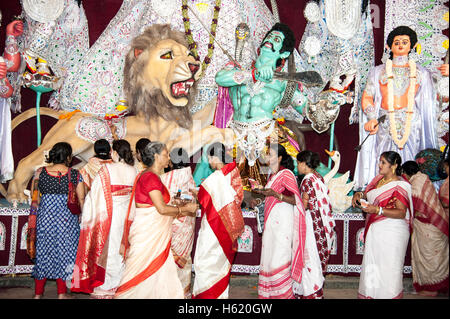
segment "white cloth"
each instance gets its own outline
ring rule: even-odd
[[[321,260],[318,253],[316,241],[314,234],[314,228],[311,215],[309,211],[306,212],[306,236],[304,258],[305,265],[302,272],[302,282],[300,283],[293,281],[293,290],[296,295],[305,296],[309,296],[317,292],[321,287],[322,289],[325,279],[322,272]]]
[[[14,162],[12,150],[11,137],[11,115],[10,108],[9,99],[5,98],[0,98],[0,183],[3,183],[13,178],[14,170]]]
[[[409,223],[411,216],[409,209],[407,209],[405,219],[399,219],[387,218],[372,223],[367,232],[364,247],[364,253],[360,277],[358,293],[359,297],[363,298],[384,299],[402,298],[403,294],[403,273],[404,261],[407,247],[410,236]],[[411,186],[408,182],[402,181],[395,181],[387,184],[377,189],[373,189],[367,193],[367,199],[369,203],[373,203],[377,197],[381,198],[383,193],[393,186],[400,186],[407,191],[410,207],[412,207]]]
[[[112,196],[112,211],[113,211],[108,239],[108,249],[104,284],[95,288],[93,293],[109,290],[118,287],[124,270],[124,262],[122,257],[119,253],[120,245],[124,228],[131,191],[129,195]],[[92,182],[91,189],[85,199],[85,203],[83,210],[81,227],[83,227],[83,222],[88,222],[97,211],[106,210],[106,202],[101,179],[98,174]],[[104,164],[109,173],[111,185],[119,185],[132,187],[135,178],[137,174],[135,168],[122,162],[106,164]]]
[[[269,298],[276,296],[280,298],[292,298],[292,286],[294,281],[291,277],[292,248],[294,228],[294,210],[295,206],[284,202],[275,204],[265,223],[262,241],[259,281],[258,294],[264,297]],[[267,292],[264,286],[265,282],[270,286]]]
[[[364,247],[364,253],[359,285],[358,294],[375,299],[382,299],[401,298],[403,289],[403,269],[405,256],[409,238],[409,231],[407,223],[402,219],[398,219],[386,218],[388,219],[373,223],[368,231]]]
[[[195,278],[193,286],[193,295],[197,295],[201,292],[211,287],[229,273],[231,265],[223,251],[217,238],[210,226],[205,215],[201,219],[201,224],[197,239],[197,243],[195,252],[194,261]],[[219,299],[228,299],[229,291],[229,284],[218,298]]]
[[[228,299],[229,280],[231,265],[237,249],[236,244],[237,238],[242,232],[244,228],[244,222],[241,209],[241,205],[243,198],[243,192],[239,172],[234,162],[226,165],[223,169],[214,171],[201,185],[198,195],[199,202],[202,207],[202,217],[201,224],[197,239],[197,244],[194,257],[194,264],[195,276],[192,294],[194,298],[203,299],[207,298]]]

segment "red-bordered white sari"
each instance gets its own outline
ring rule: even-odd
[[[82,175],[84,184],[86,185],[89,190],[94,179],[97,175],[99,171],[104,165],[109,163],[113,163],[113,159],[108,159],[104,160],[96,157],[91,157],[88,161],[78,172]]]
[[[305,265],[303,269],[302,282],[298,283],[294,282],[294,291],[295,295],[303,299],[319,299],[323,297],[323,286],[325,279],[325,274],[331,250],[332,239],[334,235],[335,222],[332,216],[332,211],[329,197],[328,196],[328,189],[324,183],[323,178],[313,173],[305,175],[300,186],[300,193],[307,193],[309,197],[308,204],[306,208],[306,234],[304,260]]]
[[[295,195],[296,205],[292,205],[278,200],[274,197],[266,197],[264,213],[265,216],[258,287],[258,295],[260,299],[276,298],[283,299],[294,299],[293,286],[295,280],[299,284],[302,280],[302,275],[304,264],[304,255],[306,235],[306,225],[305,212],[298,187],[296,178],[290,170],[283,169],[269,179],[266,188],[271,188],[278,193],[282,193],[286,190]]]
[[[412,187],[412,195],[414,206],[414,230],[411,237],[411,255],[413,275],[413,285],[417,291],[443,291],[448,290],[449,284],[449,249],[448,240],[449,230],[448,213],[446,213],[435,189],[431,181],[426,174],[419,172],[412,176],[410,180]]]
[[[389,299],[403,298],[403,274],[404,260],[412,226],[412,208],[413,204],[412,199],[411,185],[405,180],[392,181],[378,188],[376,186],[383,176],[377,175],[367,187],[365,192],[369,203],[378,206],[385,208],[394,208],[395,200],[401,201],[407,208],[405,219],[399,219],[389,218],[382,215],[372,214],[367,214],[366,219],[364,253],[360,277],[358,298]]]
[[[129,207],[122,238],[121,248],[125,257],[125,269],[119,286],[114,297],[118,299],[184,299],[183,287],[177,275],[177,268],[171,250],[172,227],[173,217],[162,215],[158,212],[155,206],[140,208],[135,207],[135,198],[134,193],[141,182],[140,178],[146,174],[155,174],[151,173],[141,173],[136,179],[132,197]],[[170,202],[169,192],[156,175],[146,181],[151,185],[146,190],[158,189],[162,191],[163,198],[166,204]]]
[[[92,181],[91,189],[86,196],[81,218],[79,243],[72,282],[72,292],[78,292],[91,293],[93,298],[112,298],[119,284],[123,270],[123,259],[119,252],[123,229],[134,179],[137,173],[133,166],[121,162],[106,164],[102,166],[97,175]]]
[[[182,216],[173,220],[172,229],[172,245],[171,247],[173,256],[178,267],[178,275],[184,288],[185,298],[191,298],[191,286],[192,264],[191,252],[194,240],[194,230],[196,217]],[[176,169],[161,175],[161,180],[168,190],[172,198],[176,195],[177,191],[180,190],[184,194],[190,194],[190,190],[195,188],[195,184],[190,167],[186,167],[184,168]]]
[[[237,249],[237,239],[244,230],[244,222],[241,209],[241,205],[243,198],[243,189],[239,172],[235,162],[233,162],[224,166],[221,170],[217,170],[213,173],[201,184],[198,197],[202,212],[201,226],[198,234],[194,260],[195,278],[193,288],[193,299],[228,299],[228,293],[231,268]]]

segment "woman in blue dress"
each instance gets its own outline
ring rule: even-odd
[[[35,299],[41,298],[44,292],[45,283],[47,279],[56,280],[59,300],[67,298],[66,289],[66,281],[71,279],[77,250],[80,229],[79,224],[79,216],[72,214],[67,205],[69,177],[76,187],[76,191],[81,207],[83,207],[85,194],[81,176],[77,170],[70,168],[72,157],[72,149],[69,143],[61,142],[54,145],[46,159],[48,165],[37,170],[32,185],[32,193],[36,186],[41,195],[37,213],[36,228],[36,258],[32,273],[35,280]]]

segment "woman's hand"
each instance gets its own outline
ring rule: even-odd
[[[197,203],[193,203],[191,202],[182,206],[182,215],[185,216],[195,217],[196,215],[196,211],[198,210],[199,206]]]
[[[379,207],[374,205],[369,204],[366,206],[360,206],[362,211],[370,214],[378,214],[379,210]]]
[[[253,190],[254,192],[262,195],[267,197],[272,196],[277,198],[278,200],[279,195],[280,194],[276,192],[271,188],[267,188],[269,189],[263,188],[265,189],[255,189]]]
[[[357,192],[353,194],[352,201],[352,207],[360,207],[360,205],[355,202],[357,201],[361,201],[359,200],[363,197],[363,193],[361,192]]]
[[[198,196],[198,190],[194,188],[193,189],[189,189],[189,193],[190,191],[194,197],[197,198]]]

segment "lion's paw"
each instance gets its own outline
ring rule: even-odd
[[[7,201],[12,204],[17,206],[17,204],[21,203],[28,204],[28,196],[26,196],[23,192],[19,193],[21,192],[17,193],[8,193],[6,197]]]

